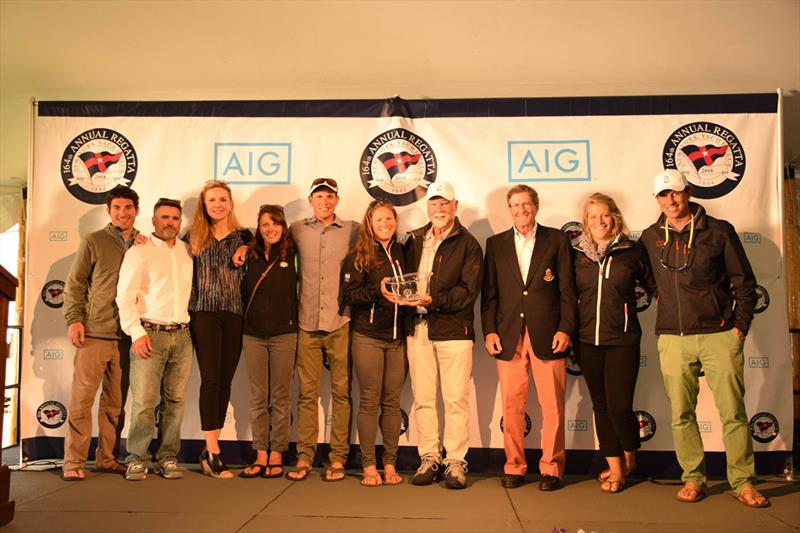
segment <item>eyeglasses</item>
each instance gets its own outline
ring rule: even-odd
[[[694,235],[694,216],[692,216],[690,223],[690,229],[688,243],[684,244],[682,248],[683,262],[680,266],[669,264],[669,221],[664,220],[665,238],[664,245],[661,251],[660,258],[660,263],[662,267],[675,272],[685,270],[691,267],[693,262],[692,247]],[[682,250],[676,237],[675,244],[676,255]]]
[[[512,210],[525,209],[529,210],[533,208],[535,204],[531,202],[521,202],[523,203],[519,203],[509,204],[509,206]]]

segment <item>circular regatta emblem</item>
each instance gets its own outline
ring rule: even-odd
[[[55,429],[63,425],[67,418],[67,409],[63,404],[57,401],[46,401],[37,408],[37,419],[42,426],[49,429]]]
[[[638,422],[640,441],[645,442],[651,439],[654,435],[656,431],[656,422],[653,416],[648,413],[649,412],[639,410],[633,412]]]
[[[561,227],[561,230],[565,232],[569,237],[572,246],[574,247],[578,245],[581,236],[583,231],[582,224],[577,221],[570,221]]]
[[[66,148],[62,156],[60,169],[63,182],[68,191],[79,200],[92,204],[104,204],[106,200],[106,193],[117,185],[130,186],[136,177],[138,161],[135,149],[129,140],[118,132],[103,128],[96,128],[84,132],[73,139]]]
[[[569,352],[566,358],[566,372],[571,375],[576,376],[582,375],[582,371],[579,365],[578,360],[573,348],[571,347]]]
[[[532,423],[531,419],[527,413],[525,413],[525,427],[524,436],[527,436],[530,432],[532,427]],[[501,432],[504,432],[504,419],[502,416],[499,424]]]
[[[763,286],[757,285],[755,289],[756,296],[756,300],[754,308],[754,313],[758,314],[764,312],[768,307],[770,303],[770,298],[768,293]]]
[[[650,306],[652,299],[650,295],[647,292],[641,285],[637,284],[634,290],[636,301],[636,311],[639,313],[645,310]]]
[[[749,426],[751,434],[754,440],[761,443],[768,443],[775,439],[779,433],[779,426],[777,418],[769,412],[761,412],[756,414],[750,419]]]
[[[65,282],[58,280],[49,280],[44,286],[41,292],[42,301],[48,306],[52,308],[59,308],[63,306]]]
[[[725,127],[713,123],[701,121],[684,125],[673,132],[666,141],[663,151],[663,165],[665,169],[677,169],[686,177],[692,187],[691,195],[698,198],[707,199],[719,198],[730,192],[739,184],[745,173],[746,161],[744,149],[736,135]]]
[[[429,185],[436,181],[438,167],[436,157],[432,148],[422,137],[403,128],[394,128],[383,133],[371,140],[362,153],[359,163],[359,169],[362,183],[367,191],[373,198],[386,200],[396,206],[409,205],[424,197]]]
[[[401,426],[400,431],[400,435],[403,435],[407,433],[409,428],[409,417],[407,413],[402,409],[400,409],[401,418],[402,418]]]

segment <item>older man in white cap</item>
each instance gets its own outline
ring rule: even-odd
[[[453,489],[466,488],[467,456],[470,432],[468,403],[474,336],[474,303],[481,288],[482,252],[479,244],[455,216],[458,205],[452,185],[446,182],[434,182],[427,191],[427,210],[430,222],[411,233],[406,243],[407,263],[421,273],[431,273],[428,295],[424,283],[420,284],[422,294],[414,313],[409,314],[407,349],[412,387],[415,401],[414,412],[418,433],[418,449],[422,463],[413,478],[414,485],[428,485],[441,476],[442,444],[446,452],[444,473],[447,487]],[[440,439],[437,406],[437,384],[440,380],[444,407],[444,436]]]
[[[660,362],[665,388],[671,403],[672,430],[677,458],[683,470],[682,480],[684,484],[676,496],[679,501],[693,503],[704,498],[706,483],[704,452],[695,412],[699,387],[698,379],[702,369],[720,414],[727,465],[727,477],[736,498],[749,507],[764,507],[770,504],[754,487],[755,473],[753,449],[744,402],[743,346],[753,315],[756,279],[733,225],[708,215],[703,207],[690,201],[691,187],[679,170],[670,169],[657,174],[654,179],[654,195],[662,211],[658,221],[643,232],[641,240],[647,250],[656,280],[659,298],[656,325]]]

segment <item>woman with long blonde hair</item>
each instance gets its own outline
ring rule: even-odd
[[[603,492],[618,493],[624,488],[626,479],[636,468],[635,450],[640,447],[638,424],[633,412],[633,399],[639,367],[641,330],[637,315],[637,285],[651,292],[655,289],[649,261],[643,247],[629,238],[627,226],[619,208],[613,198],[601,193],[594,193],[586,199],[583,211],[583,232],[576,246],[575,271],[579,302],[578,306],[579,326],[577,356],[591,396],[600,451],[605,457],[609,467],[598,476]]]
[[[191,316],[190,327],[201,378],[199,399],[201,423],[206,445],[200,457],[200,462],[203,473],[216,478],[231,478],[233,474],[220,457],[219,437],[225,421],[231,392],[231,384],[239,359],[241,350],[243,305],[241,291],[244,270],[233,259],[235,252],[246,246],[252,238],[249,231],[241,228],[234,213],[234,205],[230,187],[222,181],[211,180],[206,182],[200,193],[191,226],[184,239],[188,241],[194,261],[194,275],[189,308]]]

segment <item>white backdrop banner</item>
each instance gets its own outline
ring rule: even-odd
[[[696,200],[712,215],[734,223],[758,278],[758,311],[745,346],[746,405],[756,451],[788,451],[792,443],[791,365],[783,274],[779,94],[678,97],[406,101],[239,102],[39,103],[35,120],[34,171],[30,182],[24,356],[22,366],[21,435],[33,460],[48,440],[64,438],[74,353],[61,312],[63,285],[82,236],[107,224],[103,194],[118,183],[135,188],[142,200],[136,226],[148,235],[153,204],[162,195],[184,201],[183,230],[187,228],[204,181],[217,178],[232,184],[238,219],[252,229],[261,203],[284,204],[289,223],[312,214],[306,195],[312,178],[329,175],[340,182],[339,216],[359,221],[372,197],[389,197],[398,207],[401,232],[426,223],[424,196],[428,184],[443,179],[455,185],[461,221],[480,242],[511,226],[504,193],[515,183],[527,183],[538,190],[541,200],[538,222],[579,235],[582,201],[597,190],[615,197],[636,237],[660,212],[652,194],[652,175],[665,168],[679,168],[691,181]],[[643,294],[639,308],[643,329],[641,366],[634,404],[640,420],[643,450],[672,451],[668,401],[662,385],[654,333],[655,304]],[[501,405],[494,362],[478,341],[475,346],[471,408],[471,448],[502,448]],[[572,362],[569,367],[567,399],[567,448],[590,451],[596,446],[590,397],[579,368]],[[247,380],[243,363],[237,370],[223,440],[250,440]],[[722,428],[711,394],[701,378],[698,418],[706,450],[722,451]],[[201,439],[198,407],[199,375],[195,364],[189,385],[183,429],[183,439]],[[525,446],[538,449],[541,420],[532,384],[527,411],[531,425]],[[329,434],[329,390],[324,383],[320,405],[321,440]],[[410,416],[400,445],[415,445],[414,416]],[[410,413],[413,400],[408,382],[402,400],[403,413]],[[354,382],[354,409],[359,394]]]

